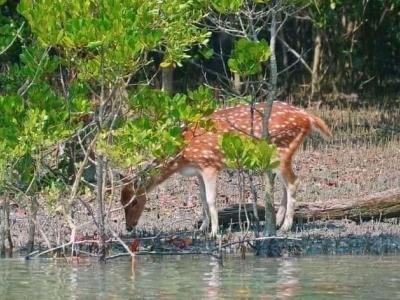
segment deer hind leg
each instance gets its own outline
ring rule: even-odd
[[[283,182],[284,186],[284,197],[281,204],[281,207],[286,206],[286,211],[284,208],[280,208],[281,214],[277,216],[281,218],[284,215],[283,225],[282,223],[281,230],[286,231],[290,231],[292,227],[295,207],[296,201],[295,197],[298,186],[298,181],[293,171],[292,166],[292,158],[296,151],[300,146],[310,129],[304,128],[299,132],[296,136],[289,144],[282,148],[277,147],[279,148],[281,165],[280,170],[280,176]]]
[[[295,197],[298,185],[298,181],[293,171],[291,165],[291,161],[283,163],[281,167],[281,177],[283,181],[286,197],[286,206],[283,223],[280,230],[286,231],[290,231],[292,227],[295,207],[296,202]]]
[[[205,184],[202,176],[200,175],[198,176],[200,193],[200,198],[202,202],[202,206],[203,216],[202,225],[201,225],[199,230],[203,231],[207,231],[209,226],[210,221],[210,217],[208,205],[207,201],[206,190]]]
[[[216,237],[218,230],[218,214],[215,203],[216,201],[216,184],[218,172],[215,168],[206,168],[201,171],[201,176],[203,180],[205,189],[205,195],[207,206],[205,209],[209,212],[209,217],[211,220],[211,236]]]

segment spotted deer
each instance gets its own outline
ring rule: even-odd
[[[236,132],[260,138],[262,137],[262,116],[266,103],[260,103],[255,105],[254,114],[252,114],[250,105],[241,105],[216,111],[210,117],[215,127],[213,131],[207,131],[199,126],[187,130],[182,134],[187,144],[180,155],[163,165],[157,174],[148,181],[145,186],[137,187],[132,181],[127,183],[122,190],[121,197],[121,202],[125,209],[126,225],[128,231],[132,230],[137,223],[143,211],[147,199],[146,194],[153,188],[178,171],[185,176],[195,176],[199,178],[200,194],[203,205],[203,220],[200,230],[207,230],[211,218],[211,235],[216,236],[218,228],[218,216],[216,207],[217,179],[218,173],[225,168],[224,155],[219,145],[219,139],[225,132]],[[289,231],[292,227],[295,204],[295,197],[298,181],[292,169],[292,160],[295,153],[305,138],[312,130],[316,130],[326,137],[331,137],[331,132],[323,120],[301,109],[283,102],[274,101],[269,122],[269,131],[271,142],[277,146],[280,162],[279,177],[283,183],[284,193],[277,214],[277,224],[284,231]]]

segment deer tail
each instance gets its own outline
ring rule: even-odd
[[[331,131],[324,121],[318,117],[314,116],[312,116],[311,120],[313,129],[319,132],[323,136],[326,138],[328,138],[332,137],[332,133]]]

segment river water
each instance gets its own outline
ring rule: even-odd
[[[215,259],[205,256],[188,256],[138,257],[133,271],[130,259],[122,258],[111,261],[104,265],[93,261],[80,259],[79,263],[68,263],[63,260],[41,260],[25,261],[21,259],[0,259],[0,300],[23,299],[35,300],[72,299],[282,299],[400,299],[400,256],[328,256],[279,259],[261,258],[248,255],[244,261],[238,257],[227,257],[222,267]]]

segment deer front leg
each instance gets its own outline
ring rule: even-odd
[[[211,219],[211,237],[216,237],[218,230],[218,214],[215,203],[216,197],[216,187],[217,175],[217,170],[211,168],[207,168],[202,171],[203,182],[204,181],[206,199],[209,215]]]

